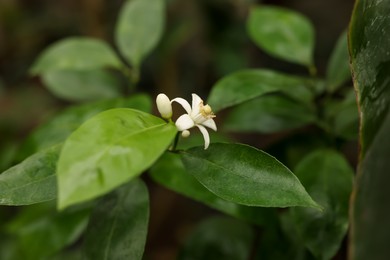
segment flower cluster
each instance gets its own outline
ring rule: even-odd
[[[171,100],[164,94],[159,94],[156,99],[157,106],[158,110],[163,118],[169,120],[172,116],[172,102],[176,102],[180,104],[184,109],[187,113],[182,115],[176,120],[175,124],[178,130],[182,132],[182,137],[188,137],[190,134],[189,129],[196,127],[200,130],[204,138],[205,144],[205,149],[207,149],[210,142],[210,138],[207,129],[204,127],[207,127],[217,132],[217,128],[214,120],[213,119],[215,116],[210,106],[206,104],[205,106],[202,99],[197,94],[192,94],[192,105],[189,104],[185,99],[181,98],[175,98]]]

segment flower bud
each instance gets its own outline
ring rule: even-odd
[[[184,132],[183,130],[181,134],[183,138],[186,138],[190,136],[190,131],[186,130],[184,130]]]
[[[170,119],[172,116],[172,106],[170,101],[168,97],[164,94],[159,94],[156,99],[156,102],[158,110],[162,117],[162,118],[166,119]]]

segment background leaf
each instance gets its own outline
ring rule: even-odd
[[[155,48],[161,37],[163,32],[165,21],[165,0],[133,0],[125,2],[119,15],[118,22],[115,33],[115,36],[119,49],[122,53],[131,63],[135,67],[139,67],[143,59]]]
[[[208,189],[225,200],[249,206],[282,207],[297,206],[318,207],[316,203],[312,200],[293,173],[281,163],[271,156],[262,151],[256,149],[252,147],[240,144],[227,144],[220,143],[212,144],[206,151],[201,147],[194,148],[181,152],[183,162],[187,171],[191,174]]]
[[[270,133],[297,128],[315,122],[316,118],[315,111],[307,105],[293,100],[283,95],[277,94],[269,94],[246,102],[235,107],[228,115],[223,125],[224,130],[236,132],[255,132]]]
[[[66,109],[38,128],[31,134],[23,144],[18,156],[20,160],[34,153],[50,147],[57,144],[64,142],[69,135],[83,123],[95,115],[105,110],[112,108],[132,108],[147,112],[151,111],[152,104],[149,96],[144,94],[138,94],[125,98],[120,98],[96,102],[74,106]]]
[[[309,249],[317,259],[331,259],[337,252],[347,232],[348,226],[348,218],[349,200],[352,189],[353,177],[353,171],[343,156],[337,152],[332,150],[317,150],[308,155],[300,162],[295,171],[296,175],[306,188],[308,192],[325,210],[321,212],[316,210],[305,208],[290,208],[296,229]]]
[[[390,179],[389,171],[390,165],[390,140],[389,136],[390,130],[390,115],[389,111],[390,97],[390,2],[377,0],[358,0],[356,4],[351,21],[349,45],[355,86],[357,91],[361,121],[360,145],[361,151],[358,175],[352,198],[352,217],[350,259],[354,260],[373,259],[387,259],[390,254],[390,248],[387,241],[390,241],[390,209],[388,201],[390,190],[388,186]]]
[[[272,221],[271,219],[275,213],[270,209],[258,207],[250,207],[230,202],[222,199],[207,189],[195,179],[192,175],[188,174],[178,154],[167,152],[154,164],[150,171],[150,175],[153,180],[167,188],[197,201],[204,203],[210,207],[235,217],[251,222],[260,226],[268,224]]]
[[[86,232],[85,243],[85,254],[88,259],[142,259],[148,229],[149,211],[149,198],[147,188],[141,180],[135,179],[129,183],[119,188],[112,193],[104,197],[96,206],[93,212]]]
[[[44,51],[39,57],[32,67],[30,72],[34,75],[52,71],[63,70],[88,70],[106,67],[112,67],[117,68],[121,67],[121,63],[111,48],[104,42],[100,40],[86,37],[72,37],[56,42]]]
[[[339,87],[347,81],[351,79],[351,75],[349,63],[349,57],[347,37],[347,32],[343,32],[340,36],[333,51],[328,64],[327,69],[326,75],[327,83],[329,91],[333,92]]]
[[[7,231],[15,237],[17,242],[17,250],[21,255],[21,259],[31,260],[51,258],[53,254],[57,253],[64,248],[74,243],[81,235],[84,231],[87,225],[90,210],[88,204],[81,207],[71,208],[63,212],[56,212],[53,202],[49,204],[45,203],[27,207],[21,211],[19,215],[11,221],[7,227]]]
[[[279,7],[263,6],[255,6],[250,10],[250,14],[247,23],[248,32],[251,38],[256,44],[258,46],[271,55],[285,60],[303,65],[309,66],[313,66],[314,30],[312,24],[307,18],[302,15],[291,10],[285,9]]]
[[[152,115],[133,109],[118,108],[109,110],[101,113],[86,122],[67,139],[61,153],[57,168],[59,195],[58,207],[62,209],[70,205],[97,197],[136,177],[153,164],[163,153],[172,141],[177,131],[176,126]]]
[[[251,251],[252,242],[254,238],[254,233],[250,226],[237,220],[224,217],[212,217],[200,223],[193,232],[188,239],[178,258],[179,260],[199,259],[210,260],[214,259],[239,260],[249,259]]]
[[[58,159],[61,147],[61,144],[37,153],[29,157],[25,160],[17,165],[0,174],[0,205],[27,205],[55,199],[57,190],[55,172]]]
[[[109,72],[102,69],[97,69],[93,70],[85,70],[81,71],[73,70],[56,70],[42,73],[42,78],[45,85],[57,97],[72,101],[92,101],[102,99],[114,98],[120,96],[120,80]]]
[[[309,84],[309,80],[307,79],[280,73],[274,71],[259,69],[246,69],[231,74],[218,81],[213,87],[209,97],[208,102],[212,107],[215,112],[231,106],[236,105],[263,95],[275,92],[282,92],[291,97],[302,102],[309,103],[312,97],[312,94],[306,85]]]
[[[337,136],[350,140],[356,140],[358,136],[359,122],[359,115],[355,92],[351,87],[345,95],[342,100],[337,100],[335,99],[330,102],[326,103],[325,111],[325,115],[330,125],[330,131]]]

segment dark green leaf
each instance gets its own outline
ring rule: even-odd
[[[225,120],[223,127],[226,131],[247,132],[256,132],[271,133],[301,127],[316,121],[316,116],[315,111],[306,105],[293,100],[285,96],[276,94],[273,94],[254,99],[237,106],[230,112]]]
[[[299,181],[291,171],[273,157],[264,152],[250,146],[239,144],[212,144],[206,151],[202,147],[198,147],[185,151],[181,152],[183,162],[187,171],[191,174],[208,189],[225,200],[240,204],[251,206],[278,207],[302,206],[318,208],[319,206],[313,201]]]
[[[360,144],[361,150],[359,170],[355,187],[352,198],[352,216],[350,260],[378,259],[388,259],[390,254],[390,248],[387,241],[390,241],[390,209],[389,205],[390,191],[389,187],[390,179],[389,171],[390,167],[390,140],[389,136],[390,130],[390,28],[390,1],[374,0],[358,0],[356,4],[351,21],[349,43],[354,80],[354,84],[358,94],[359,110],[361,117],[361,128]]]
[[[314,30],[310,21],[305,17],[300,14],[293,11],[277,7],[265,6],[256,6],[251,9],[247,25],[248,32],[253,41],[261,48],[269,54],[282,59],[292,62],[308,66],[312,66],[313,62],[314,36]]]
[[[324,211],[320,212],[316,210],[305,208],[292,208],[291,211],[297,230],[309,250],[319,259],[330,259],[336,254],[347,231],[348,227],[348,218],[349,200],[352,189],[353,175],[353,171],[343,156],[337,152],[332,150],[317,150],[304,158],[296,168],[295,173],[310,194],[320,205],[324,207]]]
[[[103,69],[96,69],[94,70],[85,70],[81,71],[73,70],[60,70],[45,72],[42,75],[44,83],[52,93],[56,95],[57,97],[72,101],[92,101],[102,99],[112,98],[120,96],[120,83],[118,78]]]
[[[152,115],[137,110],[120,108],[106,111],[99,114],[86,122],[74,132],[66,141],[61,153],[57,168],[59,195],[58,207],[62,209],[70,205],[94,198],[110,191],[116,187],[136,177],[153,164],[167,148],[177,133],[176,126]]]
[[[25,160],[17,165],[0,174],[0,205],[27,205],[55,199],[56,195],[56,176],[55,178],[56,167],[61,147],[62,146],[58,145],[37,153],[29,157]]]
[[[31,69],[31,74],[35,75],[51,71],[62,70],[88,70],[106,67],[120,67],[121,63],[111,48],[103,41],[96,39],[84,37],[75,37],[62,40],[53,44],[41,54]]]
[[[339,101],[327,102],[325,109],[327,120],[329,120],[330,126],[330,131],[336,135],[348,139],[357,139],[358,134],[359,116],[355,92],[352,87],[351,87],[349,92],[346,95],[343,100]]]
[[[328,89],[332,92],[334,91],[344,83],[351,78],[351,75],[349,63],[349,57],[347,37],[347,33],[345,31],[339,38],[331,56],[328,65],[326,74]]]
[[[197,259],[208,260],[222,259],[227,260],[245,260],[249,258],[254,237],[254,233],[250,226],[246,225],[246,224],[236,220],[224,217],[214,217],[201,222],[197,228],[193,232],[188,239],[178,258],[181,260],[193,260]]]
[[[149,198],[147,188],[141,180],[135,179],[129,183],[119,188],[112,193],[103,198],[96,206],[93,212],[86,232],[85,243],[85,253],[88,259],[130,259],[134,260],[138,259],[142,259],[148,229],[149,211]]]
[[[19,154],[19,158],[23,159],[29,155],[65,141],[66,138],[83,123],[93,116],[105,110],[113,108],[132,108],[148,112],[151,110],[151,101],[149,96],[143,94],[139,94],[126,98],[121,98],[96,102],[70,107],[54,117],[54,118],[41,126],[31,134],[23,145],[21,154]]]
[[[179,154],[169,153],[165,153],[154,165],[150,171],[152,179],[167,188],[197,201],[204,203],[210,207],[221,211],[232,216],[248,221],[258,225],[264,225],[268,224],[273,213],[268,209],[257,207],[250,207],[233,203],[222,199],[211,192],[202,185],[191,175],[187,173],[181,160]]]
[[[312,94],[306,86],[309,83],[307,79],[280,73],[274,71],[259,69],[248,69],[236,72],[225,77],[220,80],[214,85],[209,97],[208,102],[212,107],[215,112],[231,106],[236,105],[263,95],[275,92],[282,92],[295,99],[305,103],[309,103],[312,97]]]
[[[58,252],[62,249],[74,243],[84,231],[87,225],[90,208],[84,206],[79,208],[73,208],[60,213],[56,212],[54,203],[48,204],[38,204],[24,209],[12,222],[8,224],[8,232],[16,236],[18,243],[18,251],[23,255],[22,259],[30,260],[45,259]]]
[[[125,2],[125,3],[119,15],[118,23],[116,28],[115,37],[119,48],[122,53],[135,67],[139,67],[143,59],[155,48],[161,37],[163,32],[165,21],[165,0],[133,0]]]

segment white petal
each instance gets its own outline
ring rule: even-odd
[[[204,101],[196,94],[192,94],[192,112],[191,116],[194,117],[199,114],[200,110],[200,104]]]
[[[157,96],[156,101],[157,106],[158,110],[162,117],[166,119],[170,119],[172,116],[172,107],[171,103],[169,99],[165,94],[162,93]]]
[[[188,114],[184,114],[178,118],[175,124],[178,130],[179,131],[183,131],[192,128],[195,124],[194,122]]]
[[[206,128],[200,125],[196,125],[199,129],[203,136],[204,137],[205,145],[204,149],[206,150],[208,147],[210,143],[210,140],[208,132]]]
[[[175,98],[170,101],[172,102],[176,102],[180,104],[185,109],[188,114],[191,114],[191,110],[192,112],[190,104],[184,99],[182,98]]]
[[[207,120],[202,123],[202,125],[212,129],[212,130],[217,131],[217,127],[215,122],[214,120],[210,118],[210,119]]]

